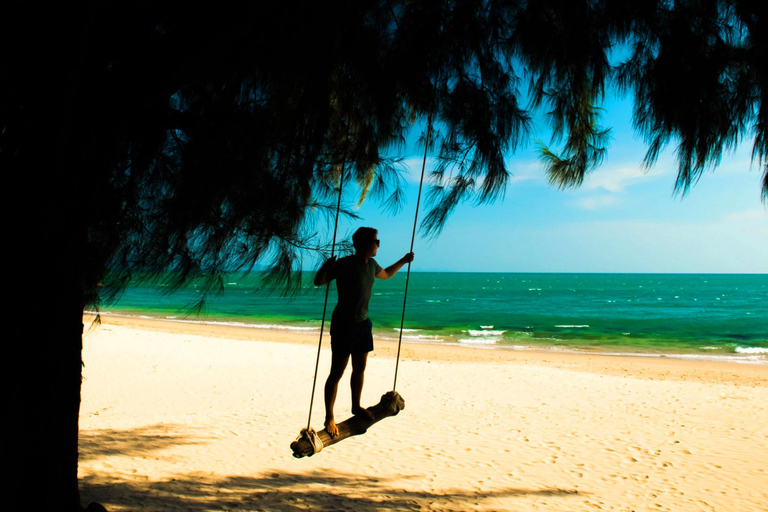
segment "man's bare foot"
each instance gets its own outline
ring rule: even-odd
[[[339,435],[339,431],[334,419],[326,419],[325,423],[324,424],[327,432],[331,438],[335,438]]]
[[[372,413],[367,409],[365,409],[361,407],[353,407],[351,411],[354,416],[361,416],[371,421],[375,419]]]

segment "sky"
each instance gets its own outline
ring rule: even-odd
[[[768,273],[768,210],[761,200],[762,169],[751,161],[751,139],[723,157],[719,167],[704,174],[685,196],[674,193],[677,165],[672,142],[650,171],[641,164],[648,145],[631,128],[631,100],[611,96],[604,104],[603,126],[611,126],[612,140],[604,163],[589,175],[579,189],[562,190],[550,186],[533,142],[506,159],[512,175],[503,198],[485,206],[459,205],[437,239],[426,239],[418,231],[414,244],[415,259],[411,271],[678,273]],[[370,200],[357,209],[351,197],[347,204],[363,218],[356,221],[341,220],[339,234],[349,236],[359,226],[377,227],[382,242],[376,260],[385,267],[403,256],[410,247],[423,150],[411,145],[404,151],[407,202],[397,215],[384,214],[376,203]],[[537,118],[534,137],[548,141],[546,124]],[[428,206],[423,195],[418,219],[422,219]],[[426,169],[428,175],[434,164],[428,157]]]

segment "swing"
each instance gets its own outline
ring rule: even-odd
[[[319,361],[330,286],[330,281],[326,286],[325,298],[312,392],[310,403],[307,427],[302,429],[298,437],[290,446],[296,459],[317,454],[324,448],[332,445],[352,436],[364,434],[371,425],[385,418],[397,415],[405,406],[404,400],[395,390],[396,388],[405,312],[411,264],[409,261],[407,270],[396,360],[394,379],[392,391],[385,393],[378,404],[367,408],[370,417],[362,415],[354,416],[338,424],[339,435],[332,438],[325,428],[317,433],[311,426],[311,418],[319,366]],[[428,121],[428,126],[414,221],[411,244],[409,253],[413,251],[421,195],[427,155],[432,127],[430,114]],[[342,166],[341,174],[339,180],[339,195],[335,222],[331,258],[334,255],[342,193],[344,166]]]

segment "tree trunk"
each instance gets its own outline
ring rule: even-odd
[[[68,52],[72,45],[66,35],[80,37],[84,5],[77,4],[49,14],[50,18],[36,20],[35,33],[40,34],[40,43],[16,65],[13,84],[21,106],[8,131],[17,148],[13,155],[2,155],[5,178],[2,206],[3,236],[9,243],[4,248],[4,290],[17,310],[12,312],[3,333],[7,349],[13,349],[12,357],[6,357],[2,376],[6,410],[2,427],[2,460],[8,469],[0,509],[12,511],[78,512],[82,510],[78,485],[78,437],[82,371],[82,345],[85,273],[90,261],[86,255],[89,213],[83,166],[85,106],[79,80],[82,75],[78,51]],[[60,44],[42,49],[44,41],[56,41],[61,36]]]
[[[81,507],[77,479],[79,409],[80,405],[83,294],[70,275],[56,275],[62,267],[55,265],[46,272],[33,267],[11,270],[19,274],[18,285],[34,293],[22,293],[23,300],[17,306],[31,318],[11,318],[9,342],[15,343],[15,357],[7,359],[5,376],[11,378],[6,389],[8,393],[8,413],[2,427],[3,448],[2,453],[4,463],[10,470],[6,482],[6,496],[10,499],[2,505],[2,510],[80,511]]]
[[[372,415],[373,419],[361,415],[352,417],[338,424],[339,435],[332,439],[325,429],[321,430],[317,435],[322,444],[317,451],[307,436],[301,436],[291,444],[294,457],[299,458],[306,456],[312,456],[323,448],[333,445],[349,437],[365,433],[370,426],[384,418],[397,415],[405,406],[404,400],[396,391],[390,391],[383,395],[379,403],[367,409]]]

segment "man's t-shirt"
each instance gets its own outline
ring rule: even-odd
[[[371,295],[375,277],[382,269],[374,259],[370,257],[366,265],[361,257],[354,255],[339,259],[329,273],[329,278],[337,280],[338,302],[332,317],[332,322],[339,323],[358,323],[364,321],[368,318],[368,306]]]

